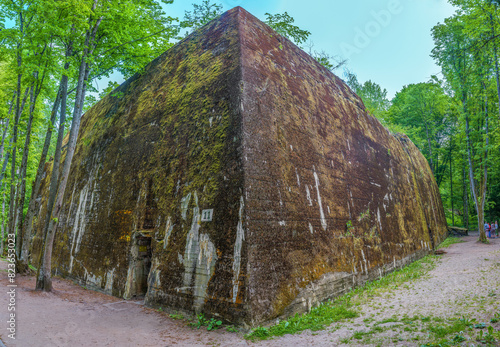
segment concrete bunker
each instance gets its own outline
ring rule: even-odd
[[[100,101],[84,115],[63,204],[53,256],[57,272],[114,295],[128,298],[144,296],[147,305],[223,318],[230,322],[252,326],[300,312],[425,255],[447,235],[446,222],[438,188],[426,160],[407,137],[392,134],[367,112],[361,99],[341,80],[285,38],[238,6],[188,36]],[[40,254],[40,242],[34,242],[34,257]],[[39,231],[45,221],[37,220]],[[48,187],[41,195],[45,202]]]

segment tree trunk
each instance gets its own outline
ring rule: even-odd
[[[98,28],[103,18],[100,17],[90,31],[87,31],[85,40],[84,49],[82,53],[76,92],[72,123],[70,132],[65,160],[61,175],[61,179],[57,193],[57,202],[55,205],[50,218],[45,239],[45,245],[43,257],[42,271],[39,271],[36,288],[45,291],[51,291],[52,287],[51,278],[51,261],[53,245],[59,216],[62,206],[62,202],[76,145],[77,138],[81,119],[82,111],[86,88],[86,81],[90,72],[87,60],[89,56],[92,56],[93,50],[95,48],[94,43]],[[97,4],[97,0],[94,0],[93,9]]]
[[[499,70],[497,46],[494,39],[493,42],[493,48],[495,64],[495,74],[497,89],[498,104],[499,110],[499,119],[500,117],[500,78],[499,74],[500,74]],[[496,35],[495,26],[493,20],[492,14],[491,13],[489,14],[490,18],[490,22],[492,30],[492,34],[494,38]]]
[[[469,229],[469,207],[468,196],[467,179],[466,160],[464,154],[462,169],[462,175],[463,181],[462,179],[463,197],[463,226],[467,229]]]
[[[51,258],[46,259],[46,254],[52,250],[52,242],[47,242],[48,235],[47,231],[52,218],[52,212],[57,192],[59,177],[59,170],[61,154],[62,143],[64,136],[64,129],[67,94],[68,76],[63,74],[61,82],[61,101],[60,120],[57,143],[55,151],[51,178],[50,183],[45,224],[43,235],[45,236],[43,251],[40,258],[40,262],[37,271],[37,276],[36,289],[39,290],[51,291],[52,287],[50,276],[51,267],[50,264]]]
[[[80,71],[72,123],[68,142],[66,155],[57,191],[57,198],[56,203],[51,210],[51,214],[48,213],[51,217],[46,224],[46,232],[44,252],[42,259],[43,261],[40,273],[37,279],[36,289],[47,291],[52,291],[51,274],[51,259],[53,246],[59,215],[61,210],[63,197],[76,144],[76,140],[79,128],[84,95],[82,95],[85,91],[84,82],[86,74],[86,65],[84,61],[85,55],[82,59],[81,71]],[[51,180],[51,188],[52,186],[52,178]]]
[[[483,87],[485,91],[485,139],[486,143],[484,155],[483,170],[483,174],[482,181],[480,185],[481,203],[480,207],[481,213],[483,220],[483,226],[484,224],[484,210],[486,198],[488,170],[488,166],[487,162],[488,158],[489,136],[489,123],[488,106],[488,102],[486,90],[486,85],[483,81]],[[483,239],[482,240],[480,236],[481,241],[488,241]],[[483,230],[484,232],[484,227]],[[486,235],[485,238],[486,240]]]
[[[452,225],[455,225],[454,220],[454,210],[453,191],[453,181],[452,162],[452,148],[453,150],[452,143],[450,145],[450,197],[451,203],[452,221]]]
[[[2,217],[1,232],[0,251],[0,255],[3,256],[4,252],[5,226],[5,198],[6,198],[5,194],[5,190],[3,191],[2,208]]]
[[[470,128],[468,112],[466,108],[466,102],[463,98],[463,106],[465,115],[466,125],[466,129],[467,149],[469,178],[470,184],[471,192],[474,202],[474,204],[478,218],[478,229],[480,234],[479,239],[482,242],[488,242],[484,231],[484,210],[481,209],[476,189],[474,178],[474,173],[471,150]]]
[[[5,140],[8,132],[10,120],[10,116],[12,112],[16,96],[16,93],[14,93],[13,98],[11,102],[6,120],[5,128],[3,132],[2,137],[0,148],[0,160],[3,159],[4,155],[4,152]]]
[[[17,194],[18,192],[16,188],[16,160],[18,127],[19,125],[20,117],[23,111],[30,88],[28,87],[26,91],[21,105],[19,105],[20,101],[20,97],[17,97],[16,104],[16,115],[13,130],[13,135],[11,139],[13,146],[11,152],[12,152],[11,169],[11,176],[10,180],[11,184],[10,191],[9,222],[9,233],[16,234],[16,215],[15,211],[17,210]],[[20,94],[21,80],[22,75],[18,75],[18,94]],[[2,187],[0,184],[0,189]]]
[[[30,107],[29,118],[26,130],[26,136],[21,167],[21,174],[20,191],[18,195],[19,205],[17,213],[18,227],[17,226],[18,233],[18,237],[16,240],[16,272],[23,273],[29,270],[28,262],[23,262],[20,258],[23,247],[25,247],[25,242],[28,243],[27,247],[29,247],[30,234],[27,239],[25,236],[23,226],[23,213],[26,191],[26,178],[31,137],[32,126],[35,108],[37,100],[42,88],[46,71],[44,71],[41,79],[38,79],[38,71],[35,71],[34,76],[36,82],[35,86],[36,86],[35,90],[32,89],[30,100]],[[59,95],[55,97],[58,99]],[[52,120],[52,114],[51,116],[51,122]]]
[[[33,218],[38,207],[37,198],[39,191],[44,171],[45,164],[50,145],[52,134],[57,116],[57,112],[61,103],[63,79],[61,79],[59,89],[53,107],[51,114],[50,123],[47,129],[44,145],[41,155],[34,184],[26,217],[26,223],[24,223],[23,241],[19,260],[24,266],[28,266],[29,256],[29,252],[31,241],[33,226],[32,227]],[[67,70],[70,64],[66,63],[65,68]]]
[[[9,106],[8,116],[6,120],[5,128],[2,135],[2,141],[0,147],[0,160],[5,158],[4,157],[5,145],[5,140],[8,132],[10,120],[10,116],[12,112],[16,97],[16,93],[14,93],[12,101],[10,107]],[[5,171],[7,166],[9,154],[9,152],[7,152],[2,171],[2,174],[0,178],[0,190],[2,187],[3,174]],[[6,214],[2,214],[4,220]]]
[[[16,238],[16,259],[19,259],[22,243],[22,228],[23,210],[25,198],[26,184],[26,175],[31,137],[31,132],[34,115],[34,106],[37,96],[35,90],[35,82],[30,89],[30,104],[29,117],[26,129],[25,145],[24,146],[19,175],[18,189],[15,214],[14,221],[16,221],[16,226],[13,230],[17,229]]]

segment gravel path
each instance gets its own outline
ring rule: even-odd
[[[333,324],[324,330],[315,332],[307,331],[297,335],[289,335],[268,341],[252,342],[243,339],[243,333],[231,333],[222,329],[210,332],[203,328],[199,330],[187,326],[185,320],[175,320],[163,313],[143,306],[138,302],[128,301],[84,289],[67,280],[55,278],[53,293],[34,292],[35,277],[18,276],[16,292],[16,341],[8,337],[7,322],[9,318],[6,261],[0,261],[0,338],[7,347],[14,346],[72,346],[237,346],[338,346],[343,345],[420,346],[431,338],[427,329],[430,325],[435,326],[445,325],[448,320],[462,317],[487,323],[500,309],[500,239],[492,239],[490,245],[476,243],[477,235],[463,238],[464,243],[455,244],[446,249],[447,253],[439,257],[436,267],[421,279],[405,283],[396,289],[388,290],[363,301],[358,307],[361,317]],[[500,327],[497,322],[494,327],[497,331]],[[465,341],[463,346],[471,342]]]

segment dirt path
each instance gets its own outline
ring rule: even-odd
[[[359,306],[361,317],[331,325],[326,330],[317,332],[306,331],[299,335],[290,335],[272,340],[254,343],[244,340],[241,333],[232,333],[222,330],[209,332],[202,328],[198,330],[187,326],[185,320],[174,320],[165,314],[143,306],[138,302],[128,301],[87,290],[63,279],[54,279],[54,293],[34,292],[35,281],[34,277],[18,276],[16,292],[16,341],[8,337],[7,323],[9,319],[6,262],[0,262],[0,338],[7,347],[14,346],[157,346],[288,346],[389,345],[420,346],[429,334],[421,330],[428,320],[439,322],[447,318],[472,317],[489,321],[500,308],[500,239],[491,240],[491,245],[478,244],[476,235],[463,238],[467,242],[452,245],[440,259],[436,267],[425,278],[404,284],[396,290],[388,291],[371,299]],[[412,322],[403,323],[405,316],[421,318]]]

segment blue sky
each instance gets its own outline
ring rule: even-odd
[[[440,69],[429,55],[434,45],[431,36],[431,28],[454,13],[454,8],[444,0],[324,0],[220,0],[214,2],[222,4],[225,11],[235,6],[241,6],[260,19],[265,19],[265,13],[280,13],[287,11],[295,20],[296,25],[311,32],[311,39],[317,52],[323,50],[331,55],[338,55],[348,59],[347,67],[358,76],[359,81],[372,80],[387,89],[390,98],[405,85],[427,81],[431,75],[439,73]],[[195,0],[175,0],[173,4],[164,7],[167,14],[181,18],[186,10],[191,10]],[[337,71],[338,76],[343,77],[341,71]]]
[[[286,11],[295,19],[295,24],[312,33],[310,37],[315,50],[348,59],[347,68],[356,74],[361,82],[372,80],[388,90],[388,97],[392,98],[405,85],[426,81],[434,74],[439,75],[440,69],[429,55],[434,45],[431,35],[432,27],[454,13],[454,8],[445,0],[298,0],[211,0],[222,5],[225,11],[237,6],[241,6],[260,19],[264,20],[266,12],[274,14]],[[185,10],[192,10],[192,3],[201,3],[201,0],[175,0],[173,4],[163,6],[168,15],[182,19]],[[98,88],[106,87],[108,79],[94,82]],[[111,78],[120,83],[124,80],[115,73]],[[336,74],[343,79],[343,71],[336,70]]]

